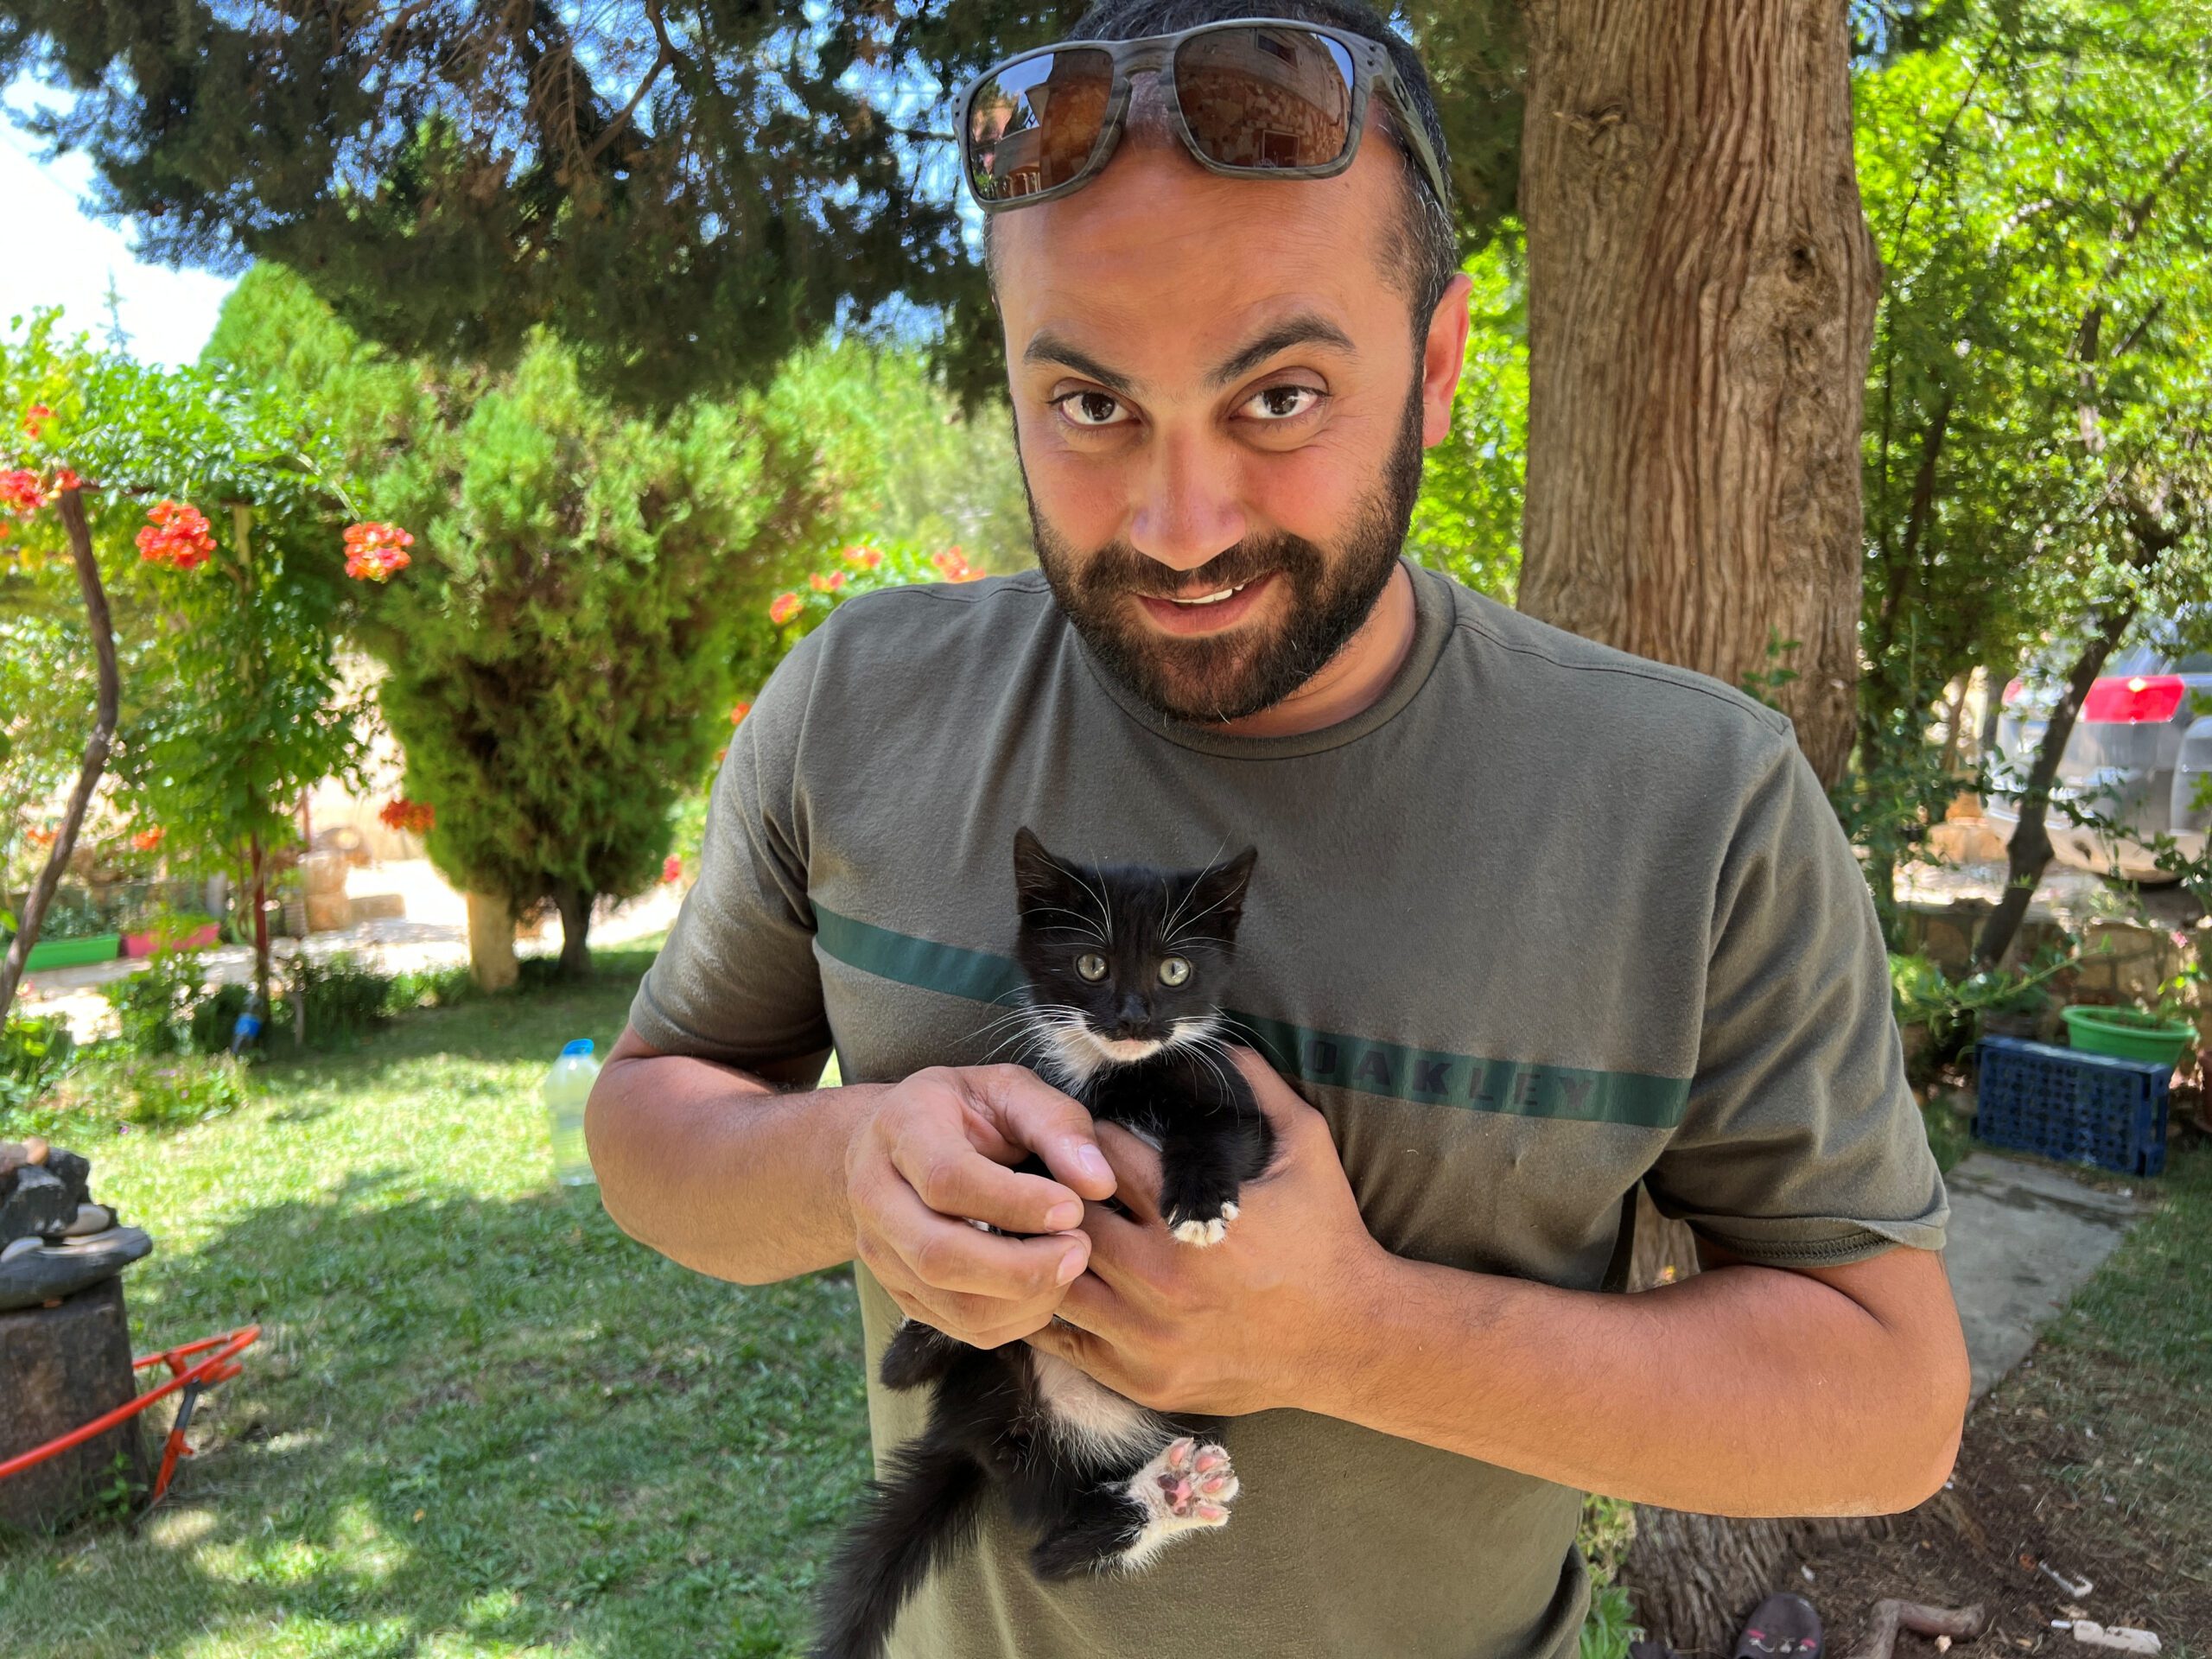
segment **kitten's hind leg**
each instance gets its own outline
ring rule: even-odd
[[[1094,1485],[1073,1497],[1065,1518],[1033,1547],[1031,1560],[1039,1576],[1049,1582],[1087,1572],[1140,1570],[1167,1543],[1186,1532],[1224,1526],[1240,1485],[1224,1447],[1185,1437],[1175,1440],[1132,1475]]]
[[[910,1319],[893,1335],[880,1362],[879,1374],[885,1387],[895,1390],[908,1390],[941,1379],[966,1350],[966,1345],[922,1322]]]

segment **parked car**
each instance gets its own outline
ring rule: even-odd
[[[2212,805],[2198,805],[2199,784],[2212,770],[2212,650],[2200,647],[2212,618],[2194,615],[2157,622],[2115,653],[2090,689],[2061,761],[2047,826],[2056,861],[2077,868],[2155,883],[2175,879],[2158,868],[2151,840],[2167,834],[2187,857],[2202,855],[2212,830]],[[2031,672],[2005,687],[1992,769],[1999,777],[2024,782],[2060,690],[2056,674]],[[2008,834],[2018,821],[2018,797],[1999,793],[1984,804],[1986,818]],[[2073,824],[2061,805],[2065,800],[2120,828],[2113,834]]]

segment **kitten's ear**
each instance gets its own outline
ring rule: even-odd
[[[1225,861],[1208,867],[1194,879],[1190,912],[1193,916],[1203,916],[1209,925],[1217,925],[1225,937],[1233,938],[1241,918],[1249,881],[1257,857],[1256,847],[1249,847]]]
[[[1026,825],[1016,830],[1014,844],[1014,859],[1018,907],[1024,911],[1056,901],[1066,893],[1070,880],[1065,868],[1046,850],[1039,840]]]

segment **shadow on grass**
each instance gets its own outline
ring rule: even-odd
[[[54,1541],[0,1547],[0,1591],[10,1655],[43,1659],[271,1651],[388,1656],[545,1650],[623,1659],[783,1654],[796,1648],[816,1562],[858,1494],[866,1447],[856,1313],[843,1272],[752,1289],[690,1274],[620,1234],[587,1188],[489,1201],[463,1192],[389,1202],[389,1191],[422,1171],[378,1166],[354,1172],[323,1198],[251,1208],[188,1253],[152,1258],[128,1281],[134,1321],[163,1344],[262,1321],[243,1375],[211,1393],[193,1430],[205,1448],[184,1464],[163,1509],[135,1530],[98,1525]],[[537,1055],[535,1007],[487,1033],[485,1058]]]

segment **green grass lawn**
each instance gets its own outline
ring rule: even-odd
[[[760,1289],[728,1285],[680,1268],[619,1232],[591,1190],[555,1185],[536,1085],[563,1041],[582,1035],[612,1043],[650,953],[607,953],[590,986],[408,1014],[357,1052],[262,1067],[247,1109],[178,1135],[131,1134],[88,1145],[98,1195],[156,1234],[156,1253],[126,1275],[135,1351],[142,1353],[259,1320],[264,1330],[242,1374],[209,1394],[193,1431],[210,1442],[135,1536],[112,1523],[0,1548],[0,1648],[12,1659],[276,1659],[296,1656],[596,1655],[615,1659],[785,1654],[804,1630],[814,1564],[858,1497],[866,1448],[857,1314],[843,1271]]]

